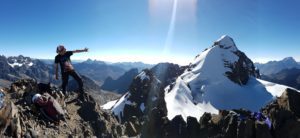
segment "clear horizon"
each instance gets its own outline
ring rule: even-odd
[[[135,62],[134,60],[130,61],[125,60],[123,61],[113,61],[103,60],[87,58],[88,59],[82,59],[76,58],[76,55],[75,58],[70,57],[72,61],[77,61],[81,62],[85,61],[89,59],[98,61],[102,61],[108,63],[119,63],[130,62],[128,63],[140,62],[146,64],[150,64],[154,65],[155,64],[162,63],[166,62],[173,63],[181,65],[187,65],[191,62],[193,61],[191,60],[186,63],[188,64],[183,64],[172,62],[167,61],[157,62],[149,62],[151,63],[136,60]],[[264,64],[271,61],[279,61],[284,60],[282,59],[287,58],[289,57],[284,57],[284,58],[272,59],[266,59],[262,61],[264,62],[252,60],[255,64],[256,63]],[[20,54],[18,55],[3,55],[3,54],[1,55],[8,57],[12,57],[10,56],[15,57],[21,55],[25,57],[29,57],[33,59],[50,60],[55,60],[52,58],[38,58],[32,57],[25,55]],[[300,61],[298,60],[293,57],[292,57],[295,61],[300,63]]]
[[[16,56],[20,54],[34,58],[45,59],[53,59],[56,54],[55,51],[57,45],[64,44],[69,50],[73,50],[86,47],[90,48],[90,52],[74,55],[71,59],[76,60],[80,59],[85,60],[89,58],[99,60],[111,62],[141,62],[153,64],[161,62],[170,62],[185,65],[192,61],[196,55],[206,48],[212,45],[214,41],[225,34],[231,36],[240,50],[246,53],[247,56],[255,62],[263,62],[274,60],[280,60],[286,57],[293,57],[300,62],[300,48],[297,41],[300,37],[300,14],[298,14],[298,6],[300,2],[295,0],[255,0],[251,1],[231,0],[222,1],[218,0],[137,0],[122,1],[120,0],[110,1],[99,1],[95,0],[85,1],[81,0],[77,1],[65,0],[38,1],[34,0],[23,1],[11,0],[9,1],[0,1],[0,16],[3,20],[0,23],[0,38],[1,54],[8,56]]]

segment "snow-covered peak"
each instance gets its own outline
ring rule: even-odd
[[[194,61],[190,64],[189,71],[184,73],[183,77],[188,78],[192,75],[201,75],[202,78],[207,78],[211,77],[216,79],[218,81],[225,76],[232,81],[239,84],[246,84],[250,76],[258,77],[260,72],[256,72],[255,67],[253,63],[243,52],[239,51],[234,42],[232,38],[226,35],[224,35],[219,39],[215,42],[213,46],[207,49],[197,56]]]
[[[33,63],[31,58],[22,56],[21,54],[20,56],[14,57],[15,56],[9,57],[8,56],[7,61],[9,65],[13,68],[17,67],[21,67],[24,66],[29,67],[33,66]]]
[[[259,73],[255,69],[253,62],[242,52],[238,50],[232,38],[225,35],[216,41],[213,46],[207,49],[197,56],[186,71],[179,77],[177,79],[175,84],[167,87],[165,91],[165,99],[168,112],[168,118],[171,119],[177,115],[182,115],[185,120],[188,116],[192,116],[198,118],[205,112],[215,113],[219,110],[224,109],[236,109],[243,108],[254,111],[257,111],[269,102],[276,96],[281,94],[286,86],[280,86],[280,90],[278,85],[274,84],[270,85],[270,83],[264,82],[257,79]]]
[[[219,47],[230,49],[235,51],[238,50],[233,40],[230,36],[226,35],[224,35],[216,41],[214,45],[215,46],[221,46]]]

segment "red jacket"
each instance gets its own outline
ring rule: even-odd
[[[43,96],[42,98],[38,98],[36,101],[36,104],[40,106],[45,110],[46,114],[50,116],[50,117],[54,117],[59,114],[58,110],[54,107],[54,99],[50,97],[48,98]]]

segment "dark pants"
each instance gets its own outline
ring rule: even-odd
[[[66,92],[66,87],[68,84],[69,76],[72,76],[77,82],[79,86],[79,91],[82,95],[83,91],[83,82],[79,75],[74,71],[70,71],[66,72],[63,72],[62,75],[62,88],[64,95]]]

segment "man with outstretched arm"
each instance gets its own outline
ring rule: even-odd
[[[62,90],[65,95],[69,95],[68,94],[66,91],[67,83],[68,85],[69,76],[72,76],[77,82],[79,86],[79,92],[78,96],[79,100],[83,101],[84,99],[83,81],[82,80],[78,73],[75,71],[73,65],[72,66],[70,57],[75,53],[88,52],[88,49],[86,48],[81,50],[67,51],[65,47],[63,45],[59,45],[56,50],[57,54],[57,55],[55,58],[55,79],[58,80],[58,67],[60,64],[62,79]]]

